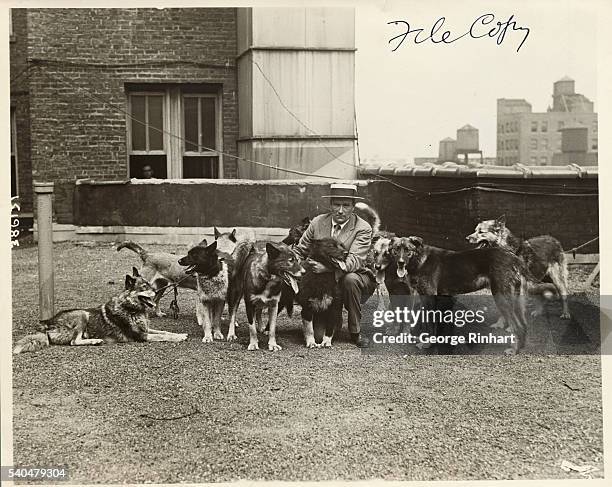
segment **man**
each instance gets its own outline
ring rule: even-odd
[[[352,184],[331,184],[330,189],[330,194],[322,197],[330,199],[331,212],[317,216],[313,219],[294,249],[303,258],[307,257],[311,242],[316,239],[333,237],[340,241],[348,250],[349,254],[345,262],[341,263],[342,271],[337,273],[336,278],[340,284],[342,291],[344,305],[348,312],[348,325],[352,341],[359,347],[367,347],[369,342],[360,332],[361,306],[373,293],[376,287],[375,277],[371,271],[365,267],[366,256],[371,245],[372,235],[372,228],[367,222],[353,213],[356,200],[365,199],[357,196],[357,186]],[[315,261],[308,260],[307,263],[313,271],[318,273],[335,271]],[[342,315],[335,317],[337,325],[341,325]]]
[[[142,174],[143,174],[142,178],[147,179],[153,178],[153,170],[151,166],[147,164],[148,165],[143,166],[142,170]]]

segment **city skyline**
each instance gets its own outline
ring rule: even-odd
[[[552,103],[552,84],[567,75],[576,81],[576,92],[582,93],[595,103],[598,112],[597,80],[596,3],[573,4],[564,8],[548,0],[513,6],[515,10],[503,5],[477,0],[462,3],[460,10],[445,0],[434,5],[412,2],[387,2],[384,8],[360,5],[356,9],[356,102],[360,157],[364,159],[403,159],[412,160],[416,157],[437,157],[439,140],[454,136],[457,128],[469,124],[479,129],[480,147],[486,157],[496,156],[497,126],[497,98],[523,98],[532,105],[534,112],[545,112]],[[512,16],[519,26],[529,26],[529,36],[517,53],[517,45],[523,37],[509,30],[501,44],[490,38],[479,39],[465,38],[453,44],[414,43],[415,33],[411,33],[394,53],[395,42],[388,41],[402,30],[395,25],[386,23],[398,20],[409,22],[411,30],[424,29],[419,40],[427,37],[437,19],[445,17],[445,24],[436,34],[438,38],[448,29],[457,38],[481,14],[492,13],[500,20]]]

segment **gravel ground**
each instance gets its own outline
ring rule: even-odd
[[[343,333],[332,350],[304,349],[298,314],[291,320],[282,315],[279,330],[280,352],[247,352],[248,331],[244,325],[238,329],[239,343],[202,344],[194,313],[194,292],[180,291],[180,319],[154,318],[155,327],[190,334],[184,343],[130,344],[96,347],[52,347],[41,352],[13,357],[15,466],[68,466],[72,483],[204,482],[238,480],[356,480],[360,479],[421,480],[581,478],[560,469],[562,460],[599,467],[596,477],[603,475],[601,371],[599,355],[558,355],[524,354],[512,358],[501,355],[365,355],[349,343]],[[55,245],[56,309],[97,305],[122,288],[125,273],[140,261],[130,251],[115,252],[111,245]],[[36,247],[23,247],[13,250],[13,339],[33,331],[38,318]],[[571,288],[576,291],[591,269],[571,266]],[[530,332],[530,344],[546,333],[545,323]],[[166,309],[171,297],[162,301]],[[148,246],[168,250],[168,246]]]

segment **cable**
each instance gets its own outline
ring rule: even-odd
[[[111,69],[137,67],[155,67],[171,65],[187,65],[204,68],[224,69],[235,68],[235,64],[222,64],[204,63],[195,61],[183,60],[154,60],[141,62],[125,63],[102,63],[80,62],[52,59],[33,58],[30,62],[41,65],[43,64],[76,67],[85,67],[90,68]]]

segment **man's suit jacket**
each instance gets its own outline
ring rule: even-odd
[[[348,249],[349,254],[346,259],[346,272],[356,272],[372,274],[370,270],[365,267],[366,258],[371,245],[372,237],[372,227],[364,220],[353,213],[336,238]],[[316,239],[327,238],[331,237],[332,229],[332,213],[319,215],[313,219],[301,238],[295,249],[300,256],[304,258],[308,256],[311,242]]]

